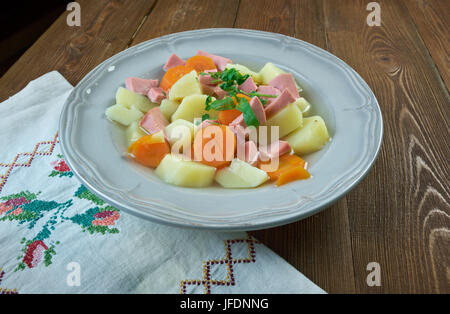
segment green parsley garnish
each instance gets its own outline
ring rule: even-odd
[[[234,68],[226,69],[222,72],[213,72],[209,73],[201,72],[200,75],[211,75],[215,80],[212,82],[217,83],[223,82],[218,86],[223,90],[227,92],[230,95],[220,100],[212,101],[212,97],[208,96],[205,109],[208,111],[211,110],[221,111],[225,110],[236,109],[243,113],[244,120],[247,126],[253,126],[258,127],[260,124],[247,99],[235,96],[238,94],[242,94],[251,97],[258,97],[261,101],[263,105],[267,104],[267,100],[261,98],[261,97],[268,98],[275,98],[279,96],[275,95],[270,95],[260,94],[256,92],[247,93],[239,89],[239,85],[243,84],[251,75],[243,75]]]

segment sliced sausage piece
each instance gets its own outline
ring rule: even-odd
[[[257,146],[254,141],[249,141],[245,143],[245,160],[243,160],[253,166],[256,166],[257,162],[258,164],[259,152]]]
[[[281,110],[289,104],[294,102],[296,99],[288,89],[285,89],[280,96],[279,96],[269,104],[267,105],[266,105],[265,109],[266,117],[270,117],[272,116]]]
[[[148,93],[148,99],[149,97],[151,101],[158,104],[161,104],[162,100],[166,98],[166,96],[165,92],[162,88],[158,87],[152,87]]]
[[[265,124],[267,120],[266,117],[266,113],[264,107],[258,97],[254,96],[251,100],[249,104],[253,111],[260,124],[261,125]],[[236,119],[232,121],[230,125],[246,127],[247,126],[244,120],[243,113],[236,118]]]
[[[256,89],[258,88],[254,81],[252,77],[249,77],[244,83],[239,86],[239,90],[240,89],[245,92],[248,93],[258,90]]]
[[[232,61],[230,59],[223,57],[211,54],[208,53],[201,50],[197,50],[197,55],[205,56],[211,58],[215,64],[217,68],[221,71],[224,71],[226,67],[227,64],[232,63]]]
[[[274,87],[282,91],[286,89],[288,89],[296,99],[300,97],[299,94],[298,90],[296,86],[295,81],[291,73],[287,73],[285,74],[281,74],[277,76],[269,82],[269,85]]]
[[[165,128],[169,123],[165,117],[162,114],[159,107],[155,107],[147,112],[147,113],[142,119],[140,122],[140,126],[150,134],[156,133],[162,130],[165,131]]]
[[[171,68],[177,66],[181,65],[185,65],[186,63],[186,61],[185,61],[176,55],[176,54],[172,54],[167,61],[163,68],[166,71]]]
[[[131,91],[139,94],[146,95],[147,95],[150,89],[154,87],[158,87],[160,81],[156,80],[150,80],[133,77],[131,77],[126,79],[126,88]]]
[[[278,89],[272,86],[266,85],[260,85],[257,90],[257,93],[266,95],[270,95],[279,96],[281,93],[282,92]],[[265,105],[268,105],[276,99],[277,98],[271,97],[260,97],[261,99],[266,100],[267,100],[267,104]]]
[[[272,159],[277,158],[287,153],[290,153],[292,149],[287,141],[277,140],[279,141],[274,142],[267,146],[261,146],[259,150],[260,158],[263,162],[268,161]]]

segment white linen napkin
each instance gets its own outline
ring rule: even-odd
[[[325,293],[321,289],[269,249],[243,232],[237,233],[211,232],[176,228],[145,221],[109,206],[89,192],[73,175],[60,152],[57,131],[60,112],[65,101],[73,87],[57,72],[51,72],[31,82],[23,91],[0,104],[0,293],[242,293]]]

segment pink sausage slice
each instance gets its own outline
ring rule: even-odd
[[[155,103],[161,104],[162,100],[166,98],[166,96],[165,92],[162,88],[158,87],[152,87],[148,93],[148,99],[149,97],[151,101]]]
[[[142,119],[140,122],[140,126],[144,129],[150,134],[156,133],[162,130],[165,131],[165,128],[169,123],[165,117],[162,114],[159,107],[155,107],[147,112],[147,113]]]
[[[249,104],[253,111],[260,124],[261,125],[265,124],[267,120],[266,117],[266,113],[264,108],[261,102],[258,97],[254,96],[251,100]],[[236,119],[232,121],[230,125],[234,125],[235,126],[239,125],[243,127],[247,126],[244,120],[243,115],[244,114],[240,114]]]
[[[272,95],[277,96],[281,94],[281,91],[278,89],[272,86],[264,85],[258,86],[257,93],[267,95]],[[276,99],[277,98],[269,97],[259,97],[262,99],[267,100],[267,104],[265,105],[268,105]]]
[[[282,91],[286,89],[288,89],[296,99],[300,97],[293,77],[292,74],[288,73],[286,74],[281,74],[277,76],[269,82],[269,85],[274,87]]]
[[[256,89],[258,88],[254,81],[252,77],[249,77],[244,83],[239,86],[239,90],[240,89],[245,92],[248,93],[258,90]]]
[[[214,81],[218,81],[210,75],[199,75],[199,81],[201,84],[210,85],[217,85],[217,83],[213,83]]]
[[[267,146],[264,146],[260,147],[259,151],[260,157],[262,161],[268,161],[272,159],[277,158],[287,153],[290,153],[292,149],[287,141],[286,141],[279,140]]]
[[[205,56],[211,58],[215,64],[217,68],[221,71],[225,70],[226,65],[233,62],[231,60],[227,58],[211,54],[208,53],[201,50],[197,50],[197,55]]]
[[[294,102],[296,98],[292,94],[288,89],[285,89],[280,96],[279,96],[269,104],[266,106],[265,111],[267,117],[271,117],[272,116],[284,108],[289,104]]]
[[[160,81],[156,80],[150,80],[133,77],[131,77],[126,79],[126,88],[131,91],[139,94],[146,95],[147,95],[150,89],[154,87],[158,87]]]
[[[186,62],[175,54],[172,54],[167,61],[163,68],[166,71],[171,68],[177,66],[181,65],[185,65]]]
[[[258,149],[256,145],[253,141],[249,141],[245,143],[245,160],[243,160],[253,166],[256,166],[257,162],[258,164],[259,153]]]

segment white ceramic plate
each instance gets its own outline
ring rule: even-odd
[[[73,172],[91,191],[110,204],[130,213],[149,220],[179,226],[230,231],[262,229],[292,222],[314,214],[330,205],[349,191],[366,175],[377,156],[382,140],[382,116],[376,99],[369,87],[355,71],[341,60],[324,50],[305,42],[278,34],[238,29],[207,29],[178,33],[151,40],[128,49],[110,58],[91,71],[75,88],[65,104],[60,121],[60,136],[63,152]],[[272,62],[281,68],[292,73],[303,88],[305,97],[311,102],[315,113],[321,115],[326,122],[333,139],[322,151],[306,157],[312,177],[308,180],[294,182],[278,188],[271,184],[248,190],[229,190],[216,186],[201,189],[183,188],[165,184],[151,170],[125,158],[126,142],[124,130],[105,119],[105,108],[114,104],[114,97],[118,86],[124,86],[126,77],[161,78],[163,74],[162,66],[172,52],[184,58],[194,55],[198,49],[231,58],[233,62],[243,64],[257,71],[267,62]]]

